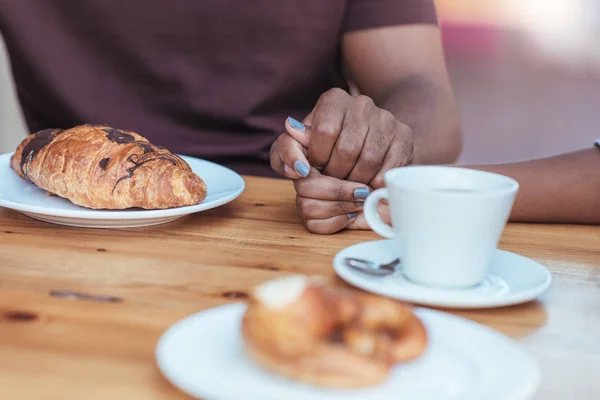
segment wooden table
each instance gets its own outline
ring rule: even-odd
[[[187,398],[164,380],[154,364],[154,347],[161,333],[177,320],[204,309],[243,298],[252,286],[270,278],[297,272],[333,276],[331,261],[336,252],[348,245],[377,238],[373,232],[345,232],[330,236],[312,235],[305,230],[295,210],[293,189],[290,182],[247,177],[247,192],[234,203],[162,226],[130,230],[98,230],[62,227],[39,222],[0,207],[0,399],[182,399]],[[501,240],[501,247],[538,260],[550,269],[554,276],[553,287],[537,302],[496,310],[482,310],[456,313],[494,328],[516,339],[539,360],[543,376],[537,399],[600,399],[600,227],[510,224]],[[65,296],[65,292],[76,292],[81,297]]]

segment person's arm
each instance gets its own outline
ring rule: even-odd
[[[362,95],[352,96],[340,89],[329,90],[320,97],[313,110],[301,121],[286,120],[286,132],[278,137],[271,150],[271,165],[280,175],[293,179],[304,177],[312,167],[331,177],[367,184],[374,188],[383,187],[383,175],[386,170],[411,164],[446,164],[455,162],[463,145],[457,107],[446,70],[438,26],[428,23],[415,23],[353,31],[344,35],[342,42],[346,75]]]
[[[503,164],[466,167],[498,173],[513,178],[519,182],[520,187],[510,220],[516,222],[562,223],[585,224],[600,224],[600,149],[594,148],[530,161]]]
[[[440,32],[439,28],[432,24],[415,24],[363,30],[348,33],[344,36],[342,49],[345,67],[350,79],[358,88],[362,94],[371,97],[378,107],[388,110],[400,121],[412,128],[414,148],[414,164],[447,164],[456,162],[462,147],[462,138],[458,111],[445,64]]]

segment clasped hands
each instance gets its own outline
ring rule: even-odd
[[[342,89],[331,89],[320,97],[312,111],[302,122],[290,118],[286,119],[286,132],[280,135],[271,147],[270,158],[272,168],[281,176],[294,180],[297,207],[309,231],[318,234],[330,234],[345,229],[369,229],[362,213],[363,202],[371,191],[384,186],[384,174],[386,170],[411,164],[413,160],[413,142],[411,128],[396,119],[391,112],[378,108],[368,96],[351,96]]]

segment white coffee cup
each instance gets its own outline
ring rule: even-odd
[[[445,288],[467,288],[482,283],[488,271],[490,263],[510,214],[519,186],[515,180],[498,174],[456,167],[430,166],[409,166],[390,170],[385,173],[386,188],[376,190],[365,200],[364,211],[367,222],[375,232],[384,237],[395,241],[403,272],[406,278],[417,284]],[[377,204],[384,199],[388,200],[392,227],[382,221],[377,211]]]

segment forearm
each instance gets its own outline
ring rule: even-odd
[[[414,152],[414,164],[451,164],[455,162],[460,154],[462,147],[462,138],[459,115],[454,96],[450,88],[445,85],[436,84],[426,78],[416,76],[407,78],[378,98],[374,99],[378,106],[392,112],[398,120],[409,126],[413,130]]]
[[[469,168],[484,170],[497,173],[511,177],[519,182],[520,187],[511,217],[511,221],[524,222],[530,222],[600,224],[600,151],[593,148],[589,149],[533,161],[494,165],[478,166],[469,166]]]

